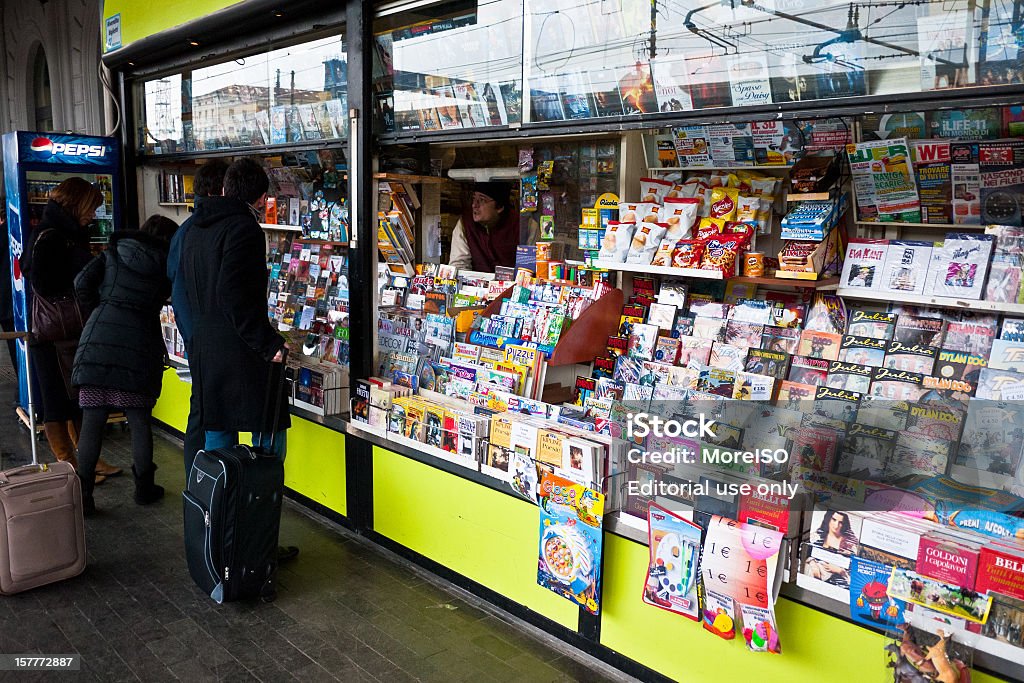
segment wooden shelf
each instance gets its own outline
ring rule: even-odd
[[[391,173],[377,173],[373,175],[374,179],[392,182],[418,183],[427,184],[439,184],[447,181],[446,178],[435,176],[410,175]]]
[[[301,226],[295,226],[283,224],[274,224],[260,223],[261,227],[266,230],[273,230],[293,232],[301,232]]]
[[[978,230],[985,229],[988,225],[974,224],[951,224],[929,223],[884,222],[872,221],[854,221],[858,225],[883,228],[888,227],[903,227],[922,228],[945,229],[949,230],[970,229]]]
[[[676,277],[686,277],[702,279],[721,280],[725,279],[719,270],[706,270],[691,268],[684,268],[621,263],[599,260],[595,260],[592,265],[593,268],[615,271]]]
[[[820,290],[833,290],[838,288],[839,281],[839,277],[832,277],[815,280],[810,280],[790,278],[756,277],[737,276],[733,278],[729,278],[729,282],[736,282],[770,286],[775,286],[804,288]]]
[[[900,304],[918,304],[943,308],[966,309],[1020,315],[1024,315],[1024,304],[985,301],[925,295],[905,294],[893,292],[879,292],[839,287],[837,291],[839,296],[848,298],[888,302]]]
[[[688,166],[666,167],[648,167],[648,172],[667,171],[704,171],[727,170],[789,170],[793,167],[785,165],[741,165],[739,166]]]

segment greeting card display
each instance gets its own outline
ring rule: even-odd
[[[539,486],[540,530],[539,537],[538,584],[576,603],[592,614],[598,614],[600,609],[600,588],[603,530],[604,494],[545,471]]]

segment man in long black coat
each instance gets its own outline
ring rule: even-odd
[[[267,273],[266,269],[265,238],[256,216],[265,199],[269,181],[262,167],[252,159],[241,159],[230,166],[224,178],[224,196],[208,198],[198,205],[183,246],[185,285],[194,320],[190,368],[200,399],[200,410],[208,450],[237,444],[238,431],[261,434],[261,441],[269,443],[274,420],[265,407],[272,363],[281,363],[285,341],[268,320],[266,304]],[[287,401],[282,398],[275,449],[283,459],[285,450],[285,431],[290,425]]]

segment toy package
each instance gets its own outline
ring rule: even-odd
[[[538,584],[576,603],[592,614],[599,614],[604,497],[601,493],[545,471],[540,484],[539,497],[540,516],[538,570]]]
[[[694,620],[699,620],[699,609],[697,597],[697,579],[699,575],[699,563],[702,528],[653,503],[648,507],[650,560],[642,600],[647,604],[680,614]]]

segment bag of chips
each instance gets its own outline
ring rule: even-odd
[[[640,196],[641,202],[646,202],[658,204],[662,203],[675,184],[670,181],[654,178],[640,178]]]
[[[677,241],[672,258],[672,266],[680,268],[696,268],[699,266],[704,249],[704,243],[698,240],[688,239]]]
[[[774,195],[778,179],[774,178],[763,178],[759,179],[752,179],[750,182],[750,189],[752,195],[759,196],[763,196]]]
[[[737,207],[735,220],[740,221],[755,221],[757,214],[760,209],[760,197],[740,195],[737,201]]]
[[[755,232],[754,226],[745,222],[735,221],[726,223],[723,229],[723,235],[735,236],[742,240],[742,247],[748,247],[752,240]]]
[[[735,188],[716,187],[711,190],[710,210],[709,217],[720,226],[727,222],[735,219],[739,194],[739,190]]]
[[[629,251],[630,243],[635,226],[631,223],[626,223],[619,221],[609,221],[604,236],[598,258],[604,260],[619,263],[624,262]]]
[[[669,239],[663,239],[659,245],[651,264],[651,265],[668,267],[672,265],[672,259],[677,240]]]
[[[639,204],[634,202],[620,202],[618,205],[618,222],[623,223],[635,223],[639,222],[638,209]]]
[[[710,218],[702,218],[694,236],[698,240],[705,241],[713,237],[717,237],[721,232],[721,227]]]
[[[713,238],[706,241],[699,268],[705,270],[719,270],[725,278],[734,276],[737,262],[742,243],[741,239],[735,236],[723,236],[719,238]]]
[[[667,230],[666,226],[656,223],[645,222],[640,224],[634,232],[625,263],[645,265],[650,264]]]
[[[700,203],[697,198],[667,198],[663,207],[662,221],[669,227],[665,239],[682,239],[690,236],[693,226],[697,220],[697,214]]]

